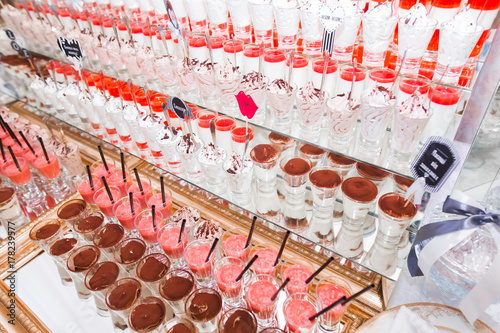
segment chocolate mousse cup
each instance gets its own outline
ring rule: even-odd
[[[16,230],[28,223],[29,219],[25,216],[21,207],[15,191],[14,189],[9,187],[0,188],[0,219],[4,226],[7,233],[9,232],[9,226],[13,226]]]
[[[105,298],[108,287],[112,285],[120,276],[121,271],[119,266],[115,263],[110,261],[105,261],[93,265],[87,272],[84,280],[86,288],[92,292],[97,310],[97,312],[100,316],[105,317],[109,316],[108,308],[105,302]]]
[[[281,210],[279,198],[277,192],[276,181],[278,168],[277,163],[281,154],[279,148],[269,144],[258,144],[250,152],[250,157],[254,164],[254,174],[256,178],[257,194],[255,201],[255,207],[258,214],[276,223],[281,222]]]
[[[96,246],[90,245],[86,245],[78,248],[73,251],[70,255],[67,260],[67,268],[74,283],[75,288],[77,292],[79,298],[83,299],[87,299],[91,296],[91,292],[86,288],[84,280],[86,272],[96,263],[98,262],[101,256],[101,252]]]
[[[356,165],[357,176],[369,179],[376,185],[380,194],[380,192],[385,183],[385,180],[389,177],[390,173],[386,171],[364,163],[358,162]],[[368,215],[367,216],[363,225],[363,233],[364,237],[368,237],[376,230],[375,217]],[[375,211],[375,201],[369,211]]]
[[[58,218],[66,222],[69,227],[74,231],[74,225],[80,220],[88,216],[87,205],[85,201],[81,199],[74,199],[66,202],[58,209],[57,214]]]
[[[341,228],[336,238],[334,247],[335,251],[346,258],[357,259],[362,255],[364,250],[363,239],[363,225],[369,210],[378,195],[378,190],[374,183],[366,178],[358,177],[353,177],[344,181],[341,187],[343,204],[344,208],[343,221]]]
[[[218,333],[258,333],[258,324],[255,315],[250,311],[246,309],[236,307],[228,310],[223,313],[219,320],[218,327]]]
[[[201,288],[194,291],[188,296],[185,307],[185,313],[188,318],[194,322],[200,332],[213,332],[217,330],[217,325],[223,306],[222,298],[219,292],[210,288]]]
[[[64,237],[59,239],[52,243],[47,253],[51,256],[55,263],[60,277],[61,279],[61,283],[65,286],[69,286],[73,284],[72,279],[66,267],[66,263],[69,256],[72,252],[78,245],[79,240],[73,234],[69,234]]]
[[[138,278],[143,284],[147,288],[144,288],[143,292],[145,296],[156,295],[158,294],[159,286],[162,279],[167,274],[170,269],[171,265],[170,261],[167,256],[161,253],[152,253],[142,258],[138,263],[136,269],[136,274]]]
[[[131,276],[135,277],[137,264],[144,256],[148,254],[148,248],[146,243],[142,239],[138,238],[130,238],[122,241],[118,244],[115,250],[114,255],[114,260]]]
[[[193,322],[186,318],[182,317],[175,317],[175,318],[167,322],[165,326],[166,330],[167,333],[197,333],[198,331],[197,327],[196,326]]]
[[[306,208],[305,199],[306,183],[308,179],[308,175],[312,167],[312,163],[308,160],[298,156],[287,156],[281,160],[280,166],[283,173],[285,195],[284,226],[294,232],[300,234],[305,232],[308,227],[308,221],[306,217]]]
[[[147,332],[151,333],[164,332],[163,330],[167,311],[165,304],[160,298],[156,297],[150,296],[138,300],[133,306],[128,317],[129,328],[133,332],[143,333]]]
[[[397,247],[404,232],[411,223],[417,212],[417,207],[412,203],[406,201],[402,195],[392,192],[382,195],[378,201],[379,213],[379,227],[375,242],[364,259],[364,264],[382,274],[389,276],[395,273],[397,262]]]
[[[333,153],[328,153],[328,156],[327,156],[329,164],[335,171],[337,171],[344,181],[348,177],[351,171],[355,165],[356,161],[340,155]],[[336,200],[334,206],[333,219],[334,223],[339,223],[342,221],[343,211],[343,204],[340,200]],[[337,194],[337,199],[339,199],[341,195],[339,191]]]
[[[313,168],[309,174],[313,204],[313,214],[310,223],[308,234],[308,239],[323,246],[328,246],[333,245],[334,236],[333,225],[333,212],[335,200],[337,196],[337,192],[342,180],[341,176],[332,168],[323,166]]]
[[[108,288],[105,299],[115,331],[116,332],[128,332],[128,316],[133,305],[138,301],[142,294],[142,285],[136,278],[124,278],[118,280]]]
[[[114,253],[118,245],[124,237],[125,232],[123,227],[121,225],[114,223],[108,223],[98,230],[93,237],[93,241],[94,245],[98,247],[103,255],[109,260],[114,260]]]
[[[196,289],[196,284],[193,276],[190,271],[178,269],[168,272],[159,284],[159,292],[160,294],[172,308],[176,315],[180,316],[184,314],[186,301],[191,292]]]
[[[60,220],[46,220],[36,224],[30,231],[29,236],[31,240],[36,242],[43,250],[48,251],[51,245],[56,241],[62,237],[62,224]]]
[[[79,220],[75,223],[74,228],[75,232],[84,240],[91,245],[93,243],[93,239],[95,235],[105,223],[105,218],[103,214],[98,212],[95,212],[84,218]]]

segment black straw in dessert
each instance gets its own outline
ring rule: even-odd
[[[286,278],[286,279],[282,284],[271,298],[271,301],[274,301],[278,295],[286,286],[290,281],[290,278]]]
[[[181,225],[179,237],[178,242],[180,243],[182,240],[182,235],[184,231],[186,223],[186,219],[183,219]]]
[[[129,192],[129,198],[131,211],[132,215],[134,214],[134,210],[133,197],[133,192]]]
[[[6,147],[8,148],[9,152],[10,153],[13,160],[19,172],[21,172],[21,169],[17,160],[17,158],[16,158],[14,153],[13,152],[11,147],[10,146]]]
[[[120,152],[120,158],[121,162],[122,174],[123,183],[127,182],[126,181],[126,176],[125,165],[124,156],[123,152]]]
[[[50,164],[50,160],[44,144],[43,141],[44,140],[40,137],[38,137],[38,139],[42,148],[44,155],[48,164]]]
[[[161,195],[162,199],[163,206],[165,206],[166,199],[165,192],[164,181],[164,177],[162,176],[160,176]]]
[[[88,175],[89,183],[90,186],[92,191],[94,191],[94,186],[92,177],[90,167],[89,165],[86,165],[87,175]]]
[[[345,299],[341,304],[343,305],[349,302],[375,287],[375,285],[374,284],[370,284],[370,285],[364,288],[358,292]]]
[[[104,176],[101,177],[101,178],[104,185],[106,191],[112,204],[114,204],[114,199],[111,192],[106,180]]]
[[[4,163],[6,163],[6,157],[3,144],[2,141],[1,137],[0,140],[0,147],[2,158]]]
[[[308,284],[324,269],[335,259],[332,257],[330,257],[326,262],[311,275],[305,282],[307,284]]]
[[[19,133],[23,140],[26,144],[27,146],[33,154],[36,158],[37,156],[37,155],[35,151],[29,142],[26,138],[24,134],[23,135],[22,131],[19,131]]]
[[[205,262],[209,262],[211,256],[219,240],[219,238],[215,238],[213,242],[212,246],[209,252]]]
[[[286,243],[291,233],[290,230],[287,230],[287,231],[284,238],[277,256],[276,260],[274,264],[274,266],[278,265],[278,262],[279,264],[283,252],[286,245]]]
[[[236,281],[237,281],[241,280],[243,276],[250,268],[254,262],[258,259],[258,255],[257,254],[253,256],[253,257],[248,263],[236,279]]]
[[[3,122],[4,125],[7,130],[7,132],[18,145],[22,148],[23,146],[22,144],[17,137],[11,128],[8,123],[5,122],[1,116],[0,117],[0,121]]]
[[[156,231],[156,209],[155,205],[152,205],[151,209],[152,213],[152,219],[153,227]]]
[[[101,159],[105,168],[107,172],[109,172],[109,168],[105,158],[104,154],[100,145],[98,145],[98,149],[101,157]]]
[[[133,169],[138,185],[138,186],[141,192],[141,194],[144,194],[144,192],[140,178],[137,168],[135,168]]]
[[[245,248],[248,248],[249,244],[250,245],[254,230],[257,217],[258,216],[254,216],[253,219],[249,232],[246,243]]]
[[[332,309],[336,306],[340,304],[344,304],[342,303],[345,302],[346,298],[347,297],[343,296],[325,308],[314,315],[308,318],[311,322],[315,320],[318,317],[326,313]]]

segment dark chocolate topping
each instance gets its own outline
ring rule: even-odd
[[[204,293],[202,292],[195,295],[192,300],[189,309],[190,314],[191,318],[197,321],[208,321],[212,319],[217,316],[220,312],[222,307],[222,301],[221,297],[217,294],[209,293]]]
[[[127,282],[121,284],[112,290],[108,297],[108,305],[114,310],[119,310],[128,309],[139,297],[141,293],[141,289],[138,283],[131,282]]]
[[[76,227],[77,231],[83,233],[87,233],[93,231],[102,225],[104,218],[100,215],[93,215],[87,217],[83,219],[78,223]]]
[[[73,249],[76,245],[78,241],[74,238],[64,238],[57,241],[51,246],[49,251],[51,255],[58,256],[62,255],[68,252]]]
[[[130,320],[132,328],[137,331],[144,331],[146,332],[153,329],[159,325],[163,320],[165,316],[165,308],[159,304],[155,303],[150,303],[148,304],[141,304],[135,307],[132,311],[130,315]]]
[[[119,273],[119,268],[117,264],[112,262],[106,262],[101,264],[90,280],[88,282],[88,286],[90,290],[101,290],[106,288],[115,282],[118,277]]]
[[[120,252],[120,256],[123,264],[124,263],[131,263],[136,261],[140,259],[144,254],[146,250],[144,243],[139,240],[136,240],[132,239],[128,241],[127,242],[127,243],[121,247]]]
[[[260,144],[255,146],[252,150],[250,154],[253,160],[259,163],[265,163],[270,162],[276,160],[279,155],[279,153],[272,145],[266,144]]]
[[[59,218],[64,219],[69,219],[77,216],[86,208],[84,204],[80,202],[71,202],[63,207],[63,208],[59,210],[58,215]]]
[[[15,190],[7,187],[8,188],[0,188],[0,204],[5,202],[9,200],[15,192]]]
[[[237,310],[229,317],[224,325],[224,332],[231,333],[257,333],[257,327],[254,319],[250,313],[246,311],[241,310]]]
[[[285,164],[284,168],[283,168],[286,173],[290,175],[296,176],[305,174],[311,170],[311,166],[308,162],[301,158],[292,158]]]
[[[357,201],[364,202],[368,202],[373,200],[377,197],[378,193],[378,189],[373,182],[365,178],[359,177],[353,177],[346,180],[342,183],[342,190],[343,194],[352,199]]]
[[[382,211],[391,216],[397,218],[410,218],[415,215],[417,210],[414,204],[410,202],[405,206],[406,201],[403,196],[395,195],[383,196],[379,201],[379,206]]]
[[[178,323],[170,328],[167,332],[168,333],[192,333],[191,329],[184,324],[182,323]]]
[[[192,281],[187,278],[179,276],[173,276],[167,280],[162,287],[161,293],[163,297],[170,301],[176,301],[181,299],[190,294],[193,289],[194,285]]]
[[[325,153],[326,152],[322,149],[308,144],[304,144],[299,150],[303,153],[309,155],[320,155]]]
[[[98,258],[98,255],[95,250],[91,249],[85,249],[76,254],[73,259],[73,266],[75,272],[78,272],[86,270],[96,262]]]
[[[311,173],[309,177],[312,184],[318,187],[329,188],[333,188],[337,186],[341,183],[341,178],[338,173],[332,170],[325,169],[323,170],[318,170]]]
[[[94,237],[94,241],[95,245],[101,248],[107,248],[115,245],[122,240],[124,234],[124,230],[122,226],[114,223],[109,223],[102,228]]]
[[[356,167],[360,175],[364,176],[364,177],[376,180],[382,180],[388,177],[390,173],[381,169],[363,163],[357,162]]]
[[[137,272],[140,279],[150,282],[156,281],[163,277],[167,273],[168,267],[163,263],[154,257],[147,258],[143,264]]]
[[[274,132],[271,132],[268,136],[269,140],[273,143],[278,144],[287,144],[293,141],[294,140],[290,138],[279,134]]]
[[[36,235],[36,239],[43,240],[47,239],[53,236],[60,229],[60,225],[51,223],[43,226],[39,229],[37,230]]]
[[[271,86],[273,85],[277,87],[277,88],[281,90],[285,90],[286,92],[290,92],[294,89],[292,87],[288,85],[288,84],[285,80],[281,79],[275,79],[275,80],[271,82]]]
[[[331,162],[337,165],[351,165],[355,163],[357,162],[353,160],[343,156],[335,154],[336,153],[329,153],[328,156]]]

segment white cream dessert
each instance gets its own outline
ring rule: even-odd
[[[294,103],[294,90],[292,86],[289,86],[287,82],[281,79],[276,79],[267,86],[267,90],[266,94],[269,105],[275,115],[279,118],[285,118],[290,117],[293,109]]]
[[[123,118],[128,126],[129,130],[130,130],[130,134],[136,143],[137,147],[139,148],[147,146],[147,142],[146,138],[142,132],[137,121],[137,119],[140,113],[135,106],[129,104],[124,106],[123,113]]]
[[[299,120],[300,120],[302,125],[311,126],[319,125],[323,115],[324,104],[325,98],[325,94],[318,89],[315,88],[311,81],[305,87],[298,89],[296,96]]]
[[[214,95],[217,91],[215,79],[215,75],[214,71],[217,71],[219,65],[215,64],[215,65],[208,60],[205,60],[197,65],[194,70],[200,91],[202,96],[210,96]]]
[[[348,94],[340,94],[331,98],[326,102],[329,118],[329,129],[333,137],[342,137],[353,133],[356,122],[358,118],[358,113],[360,109],[360,103],[355,99],[350,99]]]
[[[231,61],[227,61],[225,65],[220,67],[216,71],[216,79],[219,90],[221,94],[221,99],[223,103],[231,104],[236,102],[235,95],[239,92],[240,86],[241,73],[238,67],[234,67]]]
[[[253,171],[253,161],[246,155],[244,159],[240,154],[233,152],[231,156],[224,161],[223,167],[226,172],[227,183],[232,194],[232,199],[240,204],[246,204],[250,202],[250,197],[249,195],[251,186]]]
[[[174,58],[171,56],[165,55],[167,56],[161,56],[156,58],[155,62],[158,69],[157,74],[159,78],[165,85],[170,86],[174,85],[176,82],[176,77],[173,66],[174,62]]]
[[[298,34],[299,20],[300,22],[297,0],[272,0],[273,10],[276,23],[276,28],[279,35],[286,36],[294,36]]]
[[[138,75],[142,72],[141,71],[138,65],[136,55],[136,50],[134,44],[129,40],[125,41],[121,44],[121,53],[123,58],[122,58],[124,62],[127,69],[131,75]]]
[[[216,238],[220,238],[222,236],[223,230],[219,223],[211,219],[212,220],[205,220],[198,223],[195,227],[193,231],[194,238],[197,240],[201,239],[202,240],[207,240],[213,242]]]
[[[24,216],[24,214],[20,205],[14,189],[9,187],[0,188],[0,219],[4,221],[4,223],[9,222],[14,223],[14,227],[17,229],[29,220]]]
[[[272,0],[248,0],[249,8],[252,21],[255,31],[268,31],[273,29],[274,21],[273,13],[271,5]]]
[[[266,85],[266,77],[261,74],[257,72],[252,72],[243,76],[241,83],[243,91],[248,95],[250,95],[256,104],[260,109],[265,107],[265,103],[266,91],[265,89]],[[255,116],[258,116],[259,110],[258,110]],[[265,110],[263,109],[264,115],[265,117]]]
[[[432,113],[431,110],[427,110],[428,103],[424,95],[423,95],[417,90],[409,98],[399,105],[397,107],[395,111],[394,124],[392,131],[393,132],[392,143],[393,148],[400,152],[408,153],[414,150],[417,146],[420,140],[421,135]]]
[[[157,75],[154,67],[153,60],[155,56],[154,52],[152,48],[148,46],[144,46],[139,48],[138,47],[137,58],[137,63],[141,70],[143,75],[149,80],[155,80]]]
[[[156,142],[160,147],[162,151],[164,157],[168,164],[170,171],[174,174],[180,174],[184,172],[184,169],[181,162],[179,154],[176,149],[177,146],[182,136],[182,132],[173,127],[171,132],[169,127],[165,125],[163,129],[159,131],[156,138]]]
[[[321,40],[323,32],[323,27],[319,20],[319,10],[322,3],[320,0],[298,0],[298,7],[300,11],[300,18],[302,30],[302,36],[305,41],[314,41]]]
[[[220,184],[224,177],[224,172],[222,168],[222,164],[226,158],[226,152],[223,148],[219,146],[217,148],[212,144],[214,143],[210,143],[203,148],[198,156],[198,161],[200,162],[203,172],[207,178],[208,185],[215,184]]]
[[[339,26],[335,32],[334,46],[340,48],[347,48],[353,46],[358,33],[359,27],[361,22],[362,12],[359,8],[356,7],[356,2],[349,0],[341,0],[339,1],[333,1],[333,3],[329,2],[329,4],[333,9],[336,5],[342,7],[344,11],[344,16],[343,23]]]
[[[59,145],[54,152],[58,158],[61,164],[65,167],[67,171],[69,176],[72,177],[79,176],[85,172],[79,151],[78,147],[75,143],[68,142],[67,145]]]
[[[155,114],[148,114],[146,115],[141,115],[138,120],[138,124],[144,135],[148,143],[148,147],[150,148],[152,152],[160,152],[161,150],[159,146],[156,141],[157,136],[164,126],[161,117]]]
[[[440,32],[438,58],[438,63],[443,66],[448,66],[451,68],[461,66],[463,66],[469,56],[482,33],[483,27],[476,25],[476,20],[470,11],[469,6],[459,13],[450,21],[445,22],[441,25]]]
[[[175,67],[175,71],[180,82],[182,89],[189,91],[193,90],[197,88],[196,80],[193,69],[198,63],[197,59],[182,59],[177,62]]]
[[[398,28],[399,37],[398,40],[399,47],[398,48],[399,55],[402,56],[406,53],[406,59],[422,58],[432,37],[438,21],[430,18],[424,5],[420,3],[418,3],[412,7],[404,17],[400,18]]]
[[[215,26],[227,23],[228,19],[228,11],[227,6],[225,0],[204,0],[206,12],[211,25]]]
[[[186,155],[191,155],[200,150],[200,149],[203,145],[201,141],[195,134],[187,133],[181,137],[177,147],[180,153]]]
[[[379,141],[384,135],[390,119],[392,110],[396,102],[395,96],[387,89],[381,86],[377,86],[372,89],[364,91],[361,98],[361,133],[364,139],[370,141]]]
[[[397,23],[397,18],[391,12],[391,3],[385,2],[379,4],[365,13],[363,17],[363,32],[364,52],[374,54],[383,54],[388,48]],[[365,56],[363,62],[368,61],[368,65],[370,63],[370,59],[365,59]],[[376,60],[378,63],[380,56]],[[377,63],[376,65],[381,65]]]

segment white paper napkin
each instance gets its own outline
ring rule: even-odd
[[[390,329],[388,333],[439,333],[438,329],[424,320],[419,316],[404,306],[402,306],[399,310],[395,317]]]

